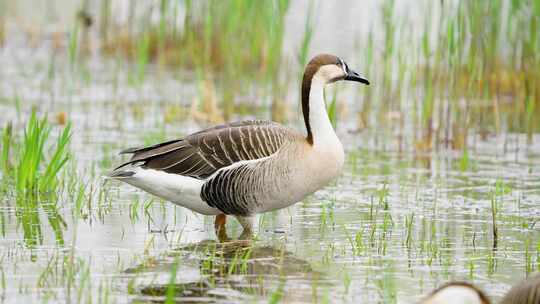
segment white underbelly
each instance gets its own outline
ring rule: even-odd
[[[120,179],[123,181],[156,196],[196,212],[206,215],[216,215],[221,213],[218,209],[211,207],[201,198],[200,193],[202,185],[204,181],[190,177],[167,173],[162,171],[137,167],[132,170],[136,173],[132,177]]]
[[[254,170],[252,174],[259,175],[258,179],[264,186],[250,188],[249,199],[252,201],[247,211],[250,214],[272,211],[288,207],[302,200],[307,196],[324,187],[341,173],[344,157],[341,145],[331,145],[329,149],[314,149],[305,154],[301,159],[292,159],[287,156],[268,158],[262,160],[241,162],[244,164],[249,163],[254,163]],[[209,180],[201,180],[191,177],[172,174],[157,170],[135,167],[131,170],[136,174],[121,180],[152,194],[176,204],[205,215],[216,215],[222,213],[218,208],[211,207],[201,196],[203,185]],[[237,191],[241,194],[243,189],[220,189],[220,191]],[[240,164],[236,164],[222,170],[232,170]]]

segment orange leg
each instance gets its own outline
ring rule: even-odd
[[[215,231],[216,235],[221,242],[228,240],[228,237],[226,233],[226,227],[225,229],[226,219],[227,219],[225,214],[220,214],[216,216],[215,221]]]

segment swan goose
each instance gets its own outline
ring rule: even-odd
[[[430,292],[432,293],[420,302],[420,304],[490,304],[490,301],[484,293],[474,285],[464,282],[450,282]]]
[[[333,55],[323,54],[314,57],[307,65],[304,72],[301,90],[302,111],[308,136],[274,122],[257,120],[243,121],[221,125],[194,133],[185,137],[146,147],[128,149],[119,153],[132,155],[131,159],[117,167],[109,176],[176,204],[205,215],[216,215],[215,226],[218,236],[223,234],[226,215],[235,216],[244,228],[244,233],[251,233],[255,214],[287,207],[299,201],[326,185],[340,174],[344,161],[344,153],[342,145],[335,133],[327,113],[324,98],[324,85],[341,80],[355,81],[369,85],[367,80],[349,68],[343,60]]]
[[[464,282],[449,282],[433,291],[419,303],[424,304],[489,304],[490,301],[484,292],[472,284]],[[498,303],[503,304],[540,304],[540,273],[528,275],[529,277],[515,284],[504,296]]]

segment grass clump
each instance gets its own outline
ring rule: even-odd
[[[54,147],[47,146],[50,133],[50,126],[48,125],[47,118],[38,119],[34,110],[26,127],[24,134],[23,140],[17,152],[18,156],[14,170],[17,194],[18,198],[38,197],[42,194],[54,194],[58,184],[57,175],[60,170],[65,164],[69,158],[68,144],[71,138],[71,126],[68,124],[60,134]],[[45,151],[52,151],[52,153],[48,158]]]
[[[0,167],[2,170],[2,176],[5,176],[6,172],[8,172],[10,168],[9,161],[9,155],[11,146],[12,138],[12,124],[8,123],[4,129],[2,133],[2,148],[0,162]]]
[[[238,96],[248,94],[256,84],[276,102],[280,101],[283,96],[274,96],[278,91],[280,75],[281,52],[285,30],[285,15],[289,5],[289,0],[256,1],[242,0],[175,1],[162,0],[152,3],[149,7],[132,1],[128,10],[134,12],[133,17],[126,24],[110,25],[102,30],[102,50],[104,54],[124,58],[134,63],[134,75],[131,80],[132,84],[140,84],[148,71],[148,64],[156,63],[158,67],[179,68],[192,71],[192,77],[199,83],[201,88],[199,109],[203,110],[206,101],[203,97],[206,90],[204,84],[209,81],[217,89],[218,99],[224,102],[220,105],[226,120],[235,112],[235,101]],[[152,13],[136,14],[143,11],[154,12],[159,16],[158,20],[152,17]],[[249,85],[241,84],[242,80],[248,80]],[[110,12],[101,12],[105,16],[111,16]],[[110,10],[110,6],[104,6],[104,10]]]
[[[232,0],[220,1],[216,0],[204,1],[187,1],[183,3],[185,14],[182,20],[179,19],[181,7],[172,1],[162,0],[149,10],[159,10],[159,22],[153,22],[149,14],[145,14],[139,19],[125,25],[111,26],[103,30],[108,34],[102,34],[102,39],[107,39],[103,44],[104,53],[119,55],[138,61],[152,60],[170,66],[178,66],[195,68],[202,67],[215,71],[229,70],[240,76],[248,72],[254,76],[253,72],[258,71],[265,75],[264,71],[276,70],[279,61],[284,30],[284,17],[289,4],[287,0],[261,1]],[[133,2],[133,10],[142,9]]]
[[[5,1],[0,1],[0,47],[2,47],[4,45],[6,33],[6,5],[7,7],[6,3],[3,2]]]
[[[423,22],[414,23],[399,13],[395,0],[386,0],[379,3],[380,17],[372,25],[381,31],[372,31],[362,36],[360,55],[366,58],[362,68],[376,86],[372,87],[365,92],[358,122],[359,128],[387,126],[394,118],[400,126],[411,125],[412,140],[417,151],[424,152],[444,146],[456,150],[464,150],[465,146],[471,144],[470,130],[478,130],[485,134],[510,132],[527,133],[527,142],[531,144],[535,133],[539,130],[540,120],[534,118],[540,114],[540,26],[540,2],[527,0],[523,1],[500,0],[484,1],[427,2],[423,7],[426,12]],[[380,52],[373,52],[373,44],[382,46]]]
[[[14,191],[18,223],[22,226],[25,240],[30,247],[42,242],[42,237],[39,213],[41,209],[45,213],[59,243],[63,243],[62,228],[66,226],[58,212],[57,201],[60,183],[58,177],[59,173],[70,157],[68,146],[71,139],[71,128],[70,123],[61,131],[54,146],[48,142],[51,129],[47,121],[47,116],[41,119],[37,118],[35,111],[33,111],[27,124],[21,142],[16,142],[16,138],[12,138],[10,124],[4,130],[2,152],[2,178]]]

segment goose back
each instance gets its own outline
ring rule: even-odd
[[[295,141],[302,137],[290,129],[273,122],[258,120],[250,120],[213,127],[190,135],[185,138],[166,142],[152,146],[140,148],[131,148],[120,152],[124,154],[133,154],[132,158],[115,169],[119,169],[130,164],[140,163],[143,168],[159,170],[170,173],[188,176],[200,179],[206,179],[220,169],[241,161],[254,160],[270,156],[281,148],[285,141]]]

